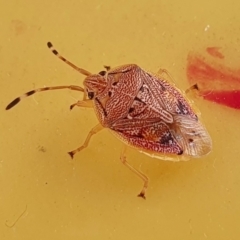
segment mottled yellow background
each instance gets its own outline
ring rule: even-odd
[[[218,105],[199,98],[195,100],[213,140],[213,150],[210,155],[201,159],[178,163],[166,162],[148,157],[134,150],[128,151],[128,161],[148,175],[150,182],[146,201],[136,197],[142,186],[142,182],[119,161],[122,143],[106,130],[93,137],[89,147],[77,155],[73,162],[66,153],[82,144],[89,130],[98,122],[92,110],[75,108],[71,113],[68,107],[80,97],[79,93],[66,90],[41,93],[28,98],[9,111],[5,111],[6,105],[14,98],[27,91],[38,87],[58,85],[76,84],[81,85],[84,77],[59,60],[47,49],[46,42],[51,41],[59,52],[82,68],[92,72],[98,72],[106,65],[116,66],[127,63],[136,63],[147,70],[156,71],[160,68],[168,69],[178,86],[183,90],[189,87],[186,75],[187,54],[191,51],[199,52],[209,46],[217,46],[230,53],[228,66],[238,66],[240,54],[240,2],[236,0],[204,0],[200,1],[146,0],[136,1],[110,0],[104,1],[94,0],[88,1],[76,0],[60,1],[0,0],[0,7],[0,140],[0,240],[18,239],[31,240],[99,239],[130,240],[157,239],[168,240],[183,239],[240,240],[240,194],[239,123],[240,111]]]

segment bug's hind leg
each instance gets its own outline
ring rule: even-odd
[[[168,70],[160,68],[157,73],[160,77],[167,80],[175,85],[175,81],[173,77],[171,75]]]
[[[75,106],[89,108],[93,108],[93,105],[92,100],[86,99],[87,100],[82,100],[78,101],[75,103],[71,105],[70,106],[70,110],[72,110]]]
[[[197,84],[195,84],[193,85],[187,89],[185,90],[185,94],[188,98],[190,104],[193,109],[198,116],[202,115],[201,114],[200,110],[198,109],[194,103],[195,102],[191,99],[194,98],[198,95],[195,93],[199,91],[199,88]]]
[[[193,85],[187,89],[185,91],[186,95],[187,94],[191,92],[196,90],[199,91],[199,88],[197,84],[195,84]]]
[[[148,185],[148,177],[132,166],[127,162],[125,152],[126,154],[126,148],[127,148],[124,144],[124,147],[120,157],[121,162],[127,167],[140,178],[142,179],[144,183],[143,187],[141,191],[138,195],[138,197],[141,197],[145,199],[146,198],[145,195]]]
[[[103,127],[101,124],[97,124],[96,126],[92,128],[90,132],[88,133],[87,137],[84,142],[83,145],[76,149],[72,151],[68,152],[68,153],[71,157],[72,159],[76,153],[82,150],[87,147],[92,136],[97,133],[104,128]]]

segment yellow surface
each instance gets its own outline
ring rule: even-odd
[[[35,239],[112,239],[116,240],[129,239],[185,239],[208,239],[213,240],[240,239],[240,199],[239,122],[240,112],[205,101],[199,98],[196,103],[202,114],[204,121],[213,139],[213,150],[210,155],[198,160],[177,163],[160,161],[146,156],[134,150],[128,151],[128,161],[148,175],[150,182],[146,201],[136,197],[142,186],[142,182],[120,163],[119,158],[122,145],[112,134],[105,130],[94,137],[89,147],[77,155],[73,161],[65,153],[81,145],[90,129],[98,122],[92,110],[84,109],[75,109],[69,112],[69,106],[79,98],[79,93],[66,90],[37,94],[25,100],[8,112],[3,109],[12,99],[33,88],[55,85],[76,84],[81,85],[84,77],[57,59],[46,47],[47,41],[52,41],[59,52],[79,66],[91,72],[99,72],[104,64],[114,66],[129,63],[136,63],[149,70],[156,71],[161,67],[169,70],[180,88],[185,89],[189,86],[186,77],[186,59],[189,51],[197,51],[209,46],[223,47],[233,53],[233,61],[230,57],[229,65],[239,65],[240,2],[236,0],[212,1],[171,1],[167,0],[117,1],[79,1],[75,0],[63,1],[5,1],[1,0],[0,19],[0,132],[0,239]]]

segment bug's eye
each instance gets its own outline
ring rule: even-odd
[[[88,92],[87,95],[88,93],[88,97],[90,100],[94,98],[94,92]]]
[[[105,76],[106,72],[107,71],[101,71],[100,70],[99,75],[104,76]]]

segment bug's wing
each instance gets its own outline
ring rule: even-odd
[[[114,122],[118,119],[124,118],[127,116],[130,118],[146,119],[151,118],[157,118],[167,123],[173,122],[173,119],[171,115],[166,109],[161,96],[162,94],[161,89],[163,88],[159,84],[157,79],[155,80],[156,84],[151,85],[151,76],[146,72],[136,65],[131,64],[129,65],[121,66],[120,68],[116,68],[110,71],[108,75],[107,79],[109,86],[103,93],[99,94],[97,98],[101,102],[102,108],[97,102],[96,104],[98,109],[104,108],[105,113],[105,121],[109,124]]]
[[[184,152],[174,135],[170,130],[168,125],[162,121],[154,119],[143,120],[139,119],[122,119],[117,121],[111,126],[111,130],[123,141],[130,146],[135,147],[144,152],[152,152],[161,154],[180,155]]]
[[[195,157],[199,157],[207,154],[211,151],[212,147],[212,142],[210,137],[207,131],[198,119],[198,117],[194,111],[192,105],[186,99],[178,89],[173,86],[167,81],[156,76],[150,75],[143,80],[149,85],[147,86],[152,86],[150,89],[151,93],[153,94],[155,99],[159,99],[158,100],[159,105],[173,116],[173,122],[171,127],[171,131],[184,151],[184,154],[190,156]]]
[[[143,77],[144,81],[148,87],[150,93],[154,98],[154,99],[160,107],[169,113],[174,115],[177,114],[188,116],[192,117],[193,119],[197,119],[197,116],[193,110],[191,105],[189,101],[186,100],[186,98],[181,91],[164,79],[155,74],[156,75],[151,75],[150,73],[144,72]]]
[[[212,140],[204,126],[202,125],[200,121],[190,118],[192,117],[177,115],[175,116],[174,117],[174,125],[175,125],[174,129],[176,138],[179,143],[183,148],[184,150],[184,154],[194,157],[199,157],[203,156],[207,154],[211,151],[212,147]]]

